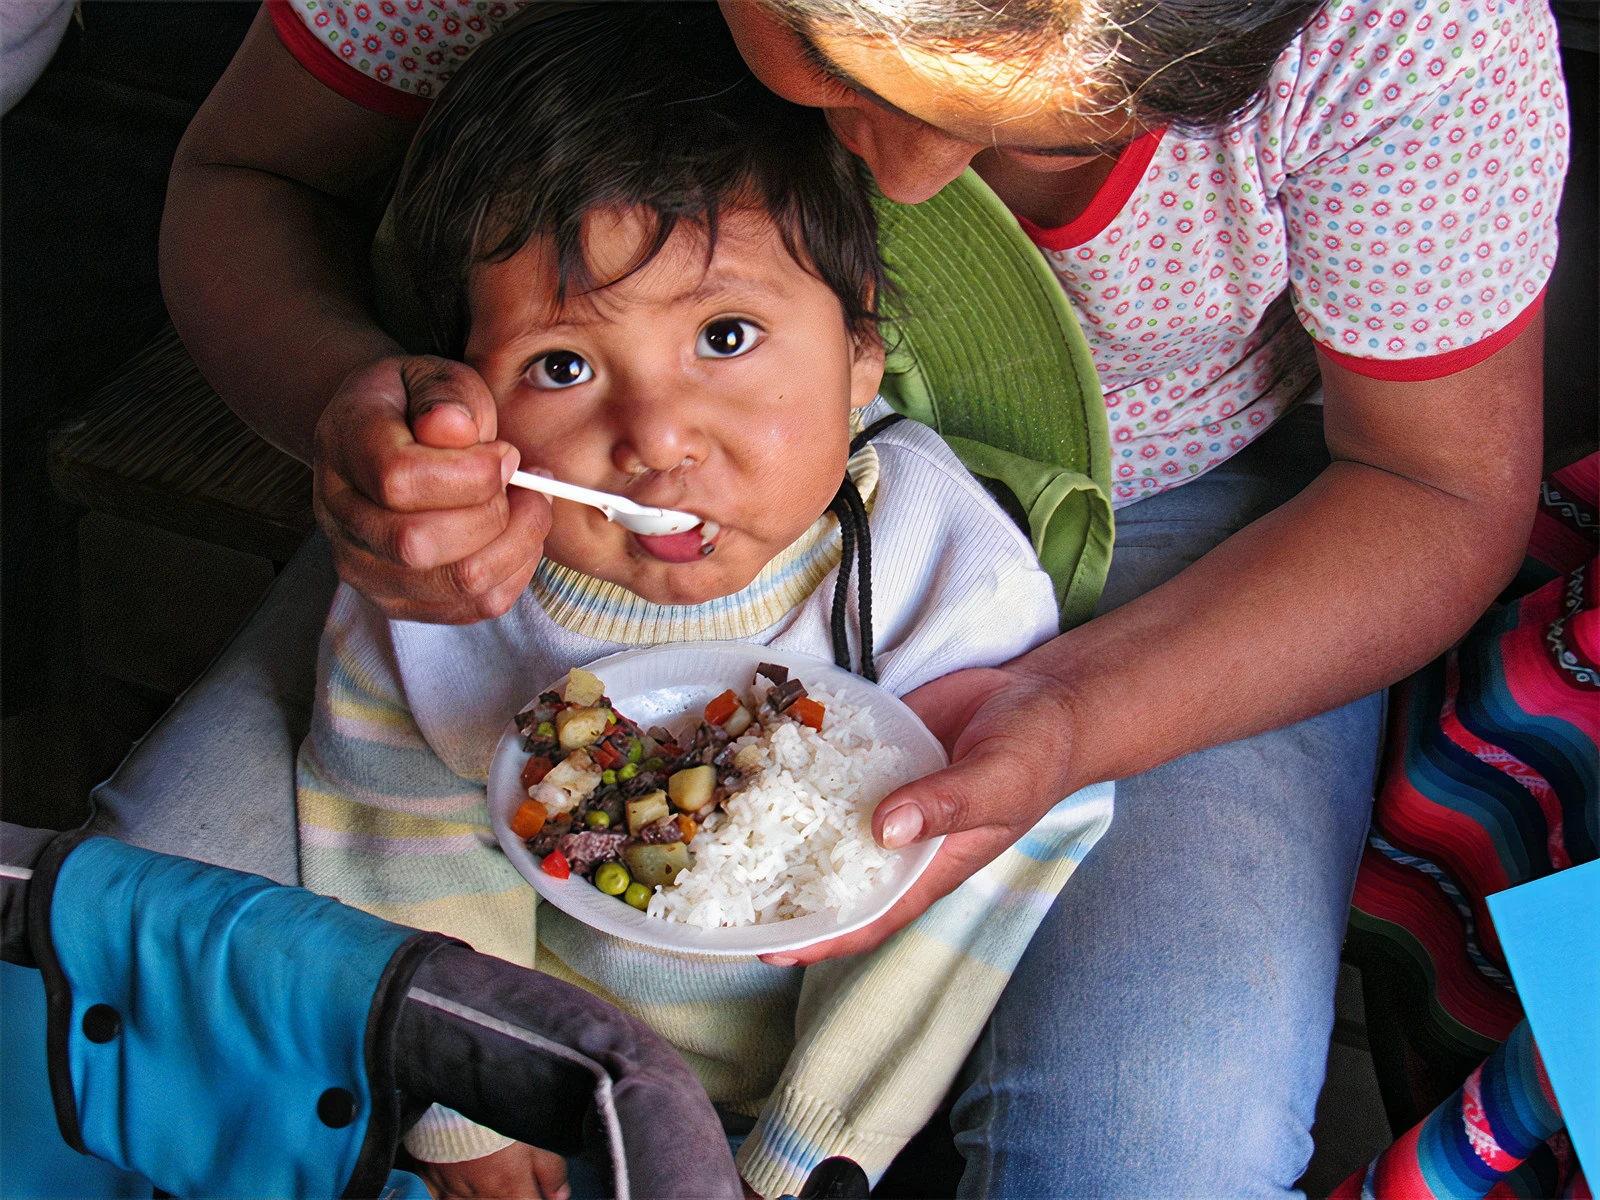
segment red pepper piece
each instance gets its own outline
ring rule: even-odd
[[[541,865],[544,872],[554,878],[563,879],[569,878],[571,873],[570,863],[564,854],[559,851],[553,851],[543,859]]]
[[[809,697],[802,697],[792,703],[788,711],[808,727],[818,731],[822,729],[826,710],[824,705]]]
[[[729,689],[707,704],[704,711],[705,720],[714,725],[722,725],[740,706],[739,698],[733,690]]]

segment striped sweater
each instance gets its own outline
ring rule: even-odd
[[[811,1167],[827,1155],[848,1154],[876,1178],[933,1111],[956,1075],[1025,946],[1060,888],[1110,822],[1112,787],[1099,784],[1062,801],[1024,838],[874,953],[803,968],[663,953],[600,934],[537,899],[498,849],[487,818],[484,784],[493,747],[510,714],[570,668],[627,647],[673,641],[736,638],[831,658],[829,612],[841,541],[831,515],[776,560],[742,593],[703,605],[666,608],[546,562],[519,603],[499,619],[461,628],[388,621],[353,590],[340,587],[324,633],[312,730],[301,751],[298,770],[302,875],[307,886],[389,919],[457,936],[477,949],[569,980],[646,1021],[678,1048],[720,1108],[758,1118],[738,1157],[741,1174],[763,1196],[798,1191]],[[958,668],[1000,664],[1054,635],[1057,617],[1050,580],[1039,568],[1026,539],[930,429],[903,421],[851,460],[851,471],[869,504],[873,549],[873,615],[880,680],[898,695]],[[493,1152],[506,1140],[435,1107],[408,1137],[407,1146],[424,1161],[453,1161]]]

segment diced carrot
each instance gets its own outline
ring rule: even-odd
[[[682,842],[689,843],[697,833],[699,827],[696,821],[686,814],[680,813],[674,818],[681,832]]]
[[[590,750],[591,759],[604,770],[616,767],[620,762],[624,761],[624,756],[606,743],[599,743]]]
[[[547,756],[533,756],[526,762],[521,774],[521,783],[525,789],[530,788],[541,782],[551,769],[553,765]]]
[[[558,879],[566,879],[570,877],[571,870],[569,861],[561,851],[553,851],[541,861],[542,870],[547,874]]]
[[[729,689],[709,702],[706,706],[704,712],[705,719],[713,725],[721,725],[740,707],[740,700],[733,690]]]
[[[511,818],[510,827],[514,834],[525,841],[534,838],[542,831],[547,815],[547,811],[543,804],[533,800],[528,800],[521,804]]]
[[[793,702],[788,711],[798,718],[802,723],[815,730],[821,731],[825,714],[825,706],[810,697],[803,697]]]

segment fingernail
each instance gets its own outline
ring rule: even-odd
[[[509,485],[511,477],[517,468],[520,456],[515,447],[510,447],[502,456],[502,486]]]
[[[465,417],[470,421],[475,421],[473,414],[470,409],[463,405],[452,401],[437,400],[423,402],[414,411],[414,419],[419,418],[442,406],[454,407]]]
[[[795,958],[782,955],[768,955],[762,957],[762,960],[768,964],[780,967],[789,967],[795,965],[797,961]]]
[[[924,826],[923,813],[914,805],[905,805],[888,815],[884,820],[882,842],[886,848],[894,849],[902,847],[916,840],[920,835]]]

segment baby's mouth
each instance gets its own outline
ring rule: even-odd
[[[681,533],[657,536],[633,535],[641,547],[654,557],[669,563],[688,563],[709,555],[713,552],[721,537],[722,528],[717,522],[706,520],[696,527]]]

